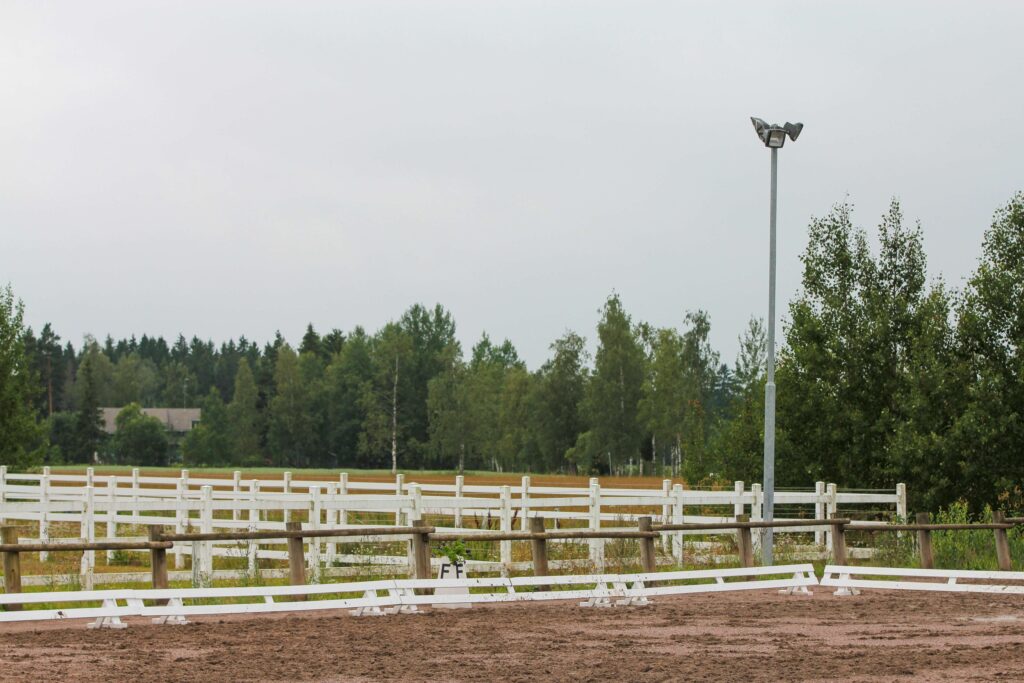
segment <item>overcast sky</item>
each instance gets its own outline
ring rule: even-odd
[[[0,283],[10,282],[37,330],[46,320],[77,347],[83,335],[198,335],[218,342],[243,335],[263,342],[278,329],[295,344],[310,320],[321,331],[361,324],[373,330],[415,302],[449,307],[467,348],[483,331],[514,342],[532,369],[545,360],[550,342],[570,328],[594,339],[599,306],[614,289],[634,317],[659,326],[681,325],[686,310],[704,308],[712,317],[712,342],[731,363],[748,317],[766,314],[769,154],[756,138],[748,117],[805,122],[804,134],[779,154],[779,311],[797,291],[808,220],[849,196],[859,223],[873,229],[892,196],[901,199],[907,219],[922,221],[931,272],[957,286],[973,271],[992,212],[1024,185],[1024,2],[557,2],[179,2],[3,2],[0,11]]]

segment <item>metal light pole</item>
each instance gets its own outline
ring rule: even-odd
[[[776,288],[776,225],[777,203],[777,163],[778,151],[784,144],[787,135],[795,142],[804,124],[769,125],[759,118],[751,118],[755,129],[765,146],[771,148],[770,215],[769,281],[768,327],[767,338],[767,378],[765,390],[763,502],[763,520],[770,521],[774,519],[775,412],[776,396],[775,373],[775,310]],[[773,528],[767,527],[762,532],[762,565],[773,565]]]

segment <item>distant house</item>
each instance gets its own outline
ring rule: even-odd
[[[142,408],[143,414],[159,419],[169,432],[182,434],[191,431],[199,422],[201,418],[201,408]],[[122,408],[105,407],[101,408],[104,431],[108,434],[116,433],[116,419]]]

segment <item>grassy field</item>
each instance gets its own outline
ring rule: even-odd
[[[342,469],[306,469],[267,467],[249,467],[245,468],[188,468],[191,477],[230,478],[236,469],[241,470],[243,478],[257,478],[263,480],[282,479],[285,472],[292,472],[294,479],[336,480],[341,472],[348,472],[351,481],[381,482],[394,480],[394,475],[388,470]],[[465,484],[478,485],[519,485],[525,473],[497,473],[485,471],[465,471]],[[598,477],[601,487],[661,489],[663,478],[654,476],[636,477],[606,477]],[[399,470],[407,483],[453,483],[457,474],[454,470]],[[529,474],[533,486],[550,486],[587,487],[590,476],[551,474]],[[133,467],[125,466],[101,465],[93,467],[97,476],[116,475],[127,476]],[[180,467],[147,467],[140,470],[141,476],[180,476]],[[84,473],[86,465],[54,466],[51,471],[56,474]],[[687,484],[685,480],[678,478],[671,482]],[[726,488],[733,487],[731,482]]]

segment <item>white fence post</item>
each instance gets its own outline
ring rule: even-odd
[[[238,502],[240,498],[241,486],[241,471],[235,470],[232,477],[233,481],[232,491],[234,492],[233,501]],[[240,511],[237,507],[232,510],[232,520],[237,522],[240,518]]]
[[[188,511],[186,507],[187,470],[182,470],[181,476],[176,483],[175,510],[175,533],[180,534],[185,532],[185,520],[187,519]],[[184,563],[182,544],[178,543],[174,545],[175,567],[180,570]]]
[[[204,485],[201,489],[202,501],[202,506],[200,518],[200,533],[211,533],[213,530],[213,509],[212,486],[208,485]],[[201,559],[201,570],[204,574],[202,585],[208,585],[212,577],[213,567],[213,541],[207,541],[203,543]],[[195,557],[193,557],[193,563],[195,563]]]
[[[521,516],[520,525],[522,531],[528,531],[529,503],[530,476],[523,475],[521,482]]]
[[[258,529],[259,517],[258,505],[260,481],[255,479],[249,481],[249,487],[250,507],[248,520],[249,522],[248,531],[255,531]],[[258,542],[251,538],[247,543],[247,548],[248,568],[250,575],[254,578],[258,578]]]
[[[753,499],[750,517],[752,521],[762,521],[763,503],[762,484],[756,483],[751,485],[751,491]],[[762,533],[752,533],[752,544],[755,554],[760,554]]]
[[[131,516],[132,522],[138,524],[140,521],[140,512],[138,508],[140,484],[139,477],[140,475],[139,468],[136,467],[131,469],[131,493],[133,504],[133,511]]]
[[[512,531],[512,509],[511,490],[509,485],[503,485],[500,489],[500,498],[501,502],[500,515],[501,532],[508,532]],[[512,558],[512,545],[511,541],[500,541],[500,560],[502,564],[502,570],[503,574],[507,574],[511,568]]]
[[[94,518],[94,488],[90,485],[85,488],[80,528],[80,535],[83,541],[92,543],[95,539]],[[82,590],[92,590],[94,584],[95,550],[85,550],[82,555],[80,573]]]
[[[673,501],[672,524],[680,524],[684,523],[684,489],[682,483],[678,483],[673,486]],[[677,564],[682,567],[684,559],[684,533],[681,531],[675,531],[672,536],[673,540],[673,555]]]
[[[825,519],[825,483],[821,481],[815,483],[815,519]],[[825,532],[823,528],[819,527],[814,533],[815,544],[819,546],[823,546],[826,540],[825,536]]]
[[[320,556],[321,538],[311,535],[308,539],[308,551],[307,564],[308,574],[307,578],[310,583],[316,584],[321,582],[321,560]],[[321,520],[322,502],[320,485],[315,485],[309,490],[312,494],[309,511],[309,527],[315,531],[321,529]]]
[[[332,529],[337,528],[338,511],[335,505],[337,501],[337,492],[338,484],[328,483],[326,491],[329,504],[325,513],[325,523],[327,528]],[[331,537],[326,544],[326,551],[325,564],[328,568],[333,565],[337,551],[336,537]]]
[[[461,501],[457,500],[457,504],[455,509],[454,524],[456,528],[463,528],[463,510],[461,506]],[[464,475],[457,475],[455,479],[455,498],[459,499],[463,498],[464,480]]]
[[[348,473],[341,473],[339,479],[339,484],[338,493],[342,496],[347,496],[349,493],[348,487],[349,479]],[[349,524],[348,512],[344,509],[338,509],[338,523],[343,526],[345,526]]]
[[[907,519],[908,512],[907,507],[907,502],[906,483],[898,483],[896,486],[896,515],[899,521],[902,522]]]
[[[670,502],[672,483],[671,479],[663,479],[662,486],[662,494],[664,501],[662,506],[661,519],[661,524],[669,523],[671,506]],[[663,550],[668,552],[670,544],[670,534],[662,532],[661,539]]]
[[[117,529],[117,516],[116,512],[117,492],[117,478],[114,474],[107,478],[107,500],[111,504],[106,516],[107,523],[106,528],[106,535],[108,539],[112,539],[116,537]],[[108,564],[115,559],[115,550],[106,550],[106,559]]]
[[[282,490],[283,494],[290,494],[292,486],[292,472],[286,471],[283,476],[283,481]],[[286,507],[283,512],[283,522],[287,524],[291,519],[290,511]]]
[[[40,498],[41,508],[39,528],[39,539],[42,544],[49,541],[50,474],[50,467],[44,465],[40,482]],[[43,550],[39,555],[40,562],[46,562],[49,558],[49,553]],[[2,506],[2,500],[0,500],[0,506]]]
[[[600,530],[601,524],[600,514],[601,506],[601,499],[600,486],[598,478],[591,478],[589,482],[589,495],[588,506],[589,528],[593,530]],[[605,562],[604,553],[604,539],[589,539],[589,550],[590,560],[597,571],[603,571]]]
[[[396,475],[395,486],[395,494],[396,498],[400,498],[403,494],[404,486],[404,474],[400,473]],[[395,514],[395,526],[402,526],[402,506],[399,505]],[[411,524],[411,519],[406,519],[407,523]]]
[[[734,517],[738,517],[745,514],[745,506],[743,501],[744,487],[744,482],[740,481],[734,481],[734,492],[735,496],[734,503]]]
[[[85,485],[89,487],[94,487],[94,467],[86,467],[86,476]]]

